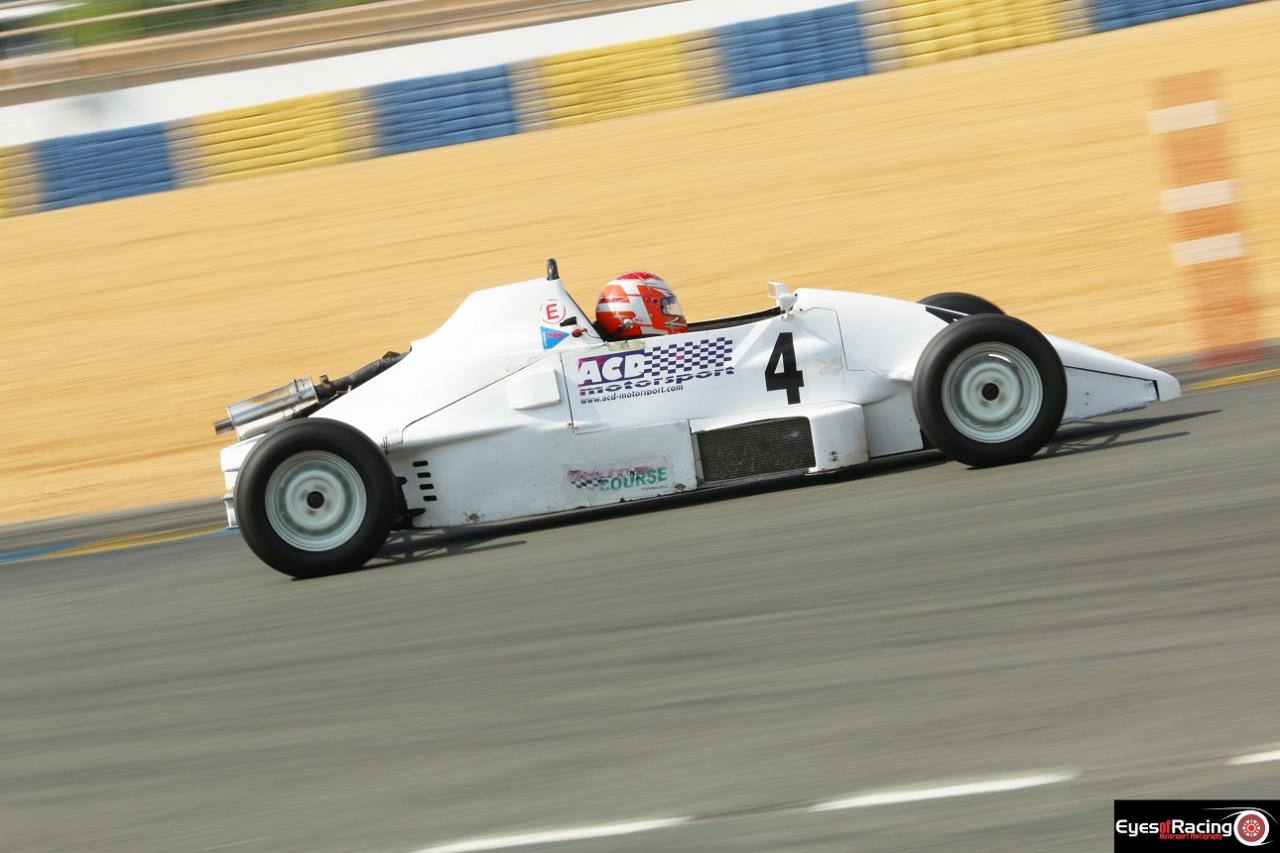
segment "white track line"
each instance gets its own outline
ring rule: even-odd
[[[1149,114],[1149,130],[1155,134],[1172,133],[1221,123],[1221,110],[1218,100],[1208,100],[1187,104],[1179,105],[1153,110]]]
[[[1245,252],[1243,237],[1239,231],[1171,243],[1174,264],[1180,267],[1209,263],[1243,256]]]
[[[1226,764],[1233,766],[1237,766],[1280,761],[1280,750],[1267,751],[1236,756],[1229,759]]]
[[[688,823],[691,819],[687,817],[675,817],[570,828],[501,836],[484,837],[425,848],[416,853],[467,853],[597,838],[629,834],[672,827]]]
[[[1162,205],[1166,213],[1173,214],[1232,204],[1235,199],[1234,185],[1230,179],[1226,179],[1176,187],[1164,190],[1161,194]]]
[[[849,798],[819,803],[809,808],[809,812],[818,812],[889,805],[935,799],[1003,792],[1064,782],[1075,778],[1075,773],[1051,773],[985,780],[928,788],[902,789],[870,793]]]

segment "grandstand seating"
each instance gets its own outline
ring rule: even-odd
[[[563,126],[676,107],[712,98],[738,97],[965,57],[1237,5],[1251,0],[864,0],[699,32],[546,57],[534,62],[391,83],[364,90],[314,96],[235,110],[186,121],[53,140],[0,151],[0,216],[51,209],[215,181],[480,140],[550,126]]]

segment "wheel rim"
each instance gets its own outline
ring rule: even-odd
[[[983,443],[1001,443],[1020,436],[1034,421],[1040,412],[1044,395],[1043,383],[1038,370],[1028,356],[1019,349],[1004,343],[988,342],[973,346],[960,353],[946,369],[942,383],[942,405],[948,421],[964,436]]]
[[[307,451],[288,457],[273,472],[267,482],[265,498],[266,515],[273,530],[289,545],[305,551],[327,551],[344,544],[356,533],[366,515],[367,497],[364,484],[354,466],[335,454],[322,451]]]

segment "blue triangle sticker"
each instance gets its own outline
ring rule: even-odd
[[[544,350],[552,349],[562,341],[569,336],[569,333],[555,329],[541,326],[542,342],[542,346]]]

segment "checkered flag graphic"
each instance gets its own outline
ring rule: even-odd
[[[650,346],[647,350],[647,371],[650,375],[663,376],[721,368],[728,366],[732,360],[733,341],[724,337],[717,337],[713,339]]]
[[[601,472],[573,470],[568,472],[568,478],[572,486],[576,489],[592,489],[596,487],[601,477]]]

